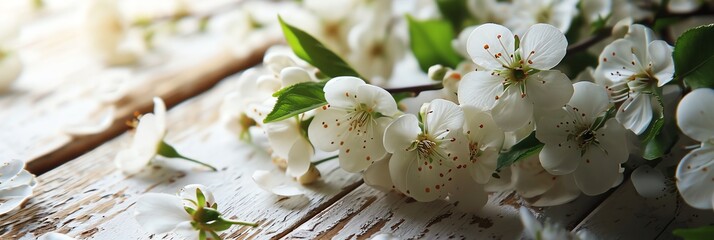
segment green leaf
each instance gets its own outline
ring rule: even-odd
[[[263,122],[268,123],[283,120],[327,104],[324,95],[323,89],[326,82],[303,82],[288,87],[279,91],[280,93],[277,97],[277,101],[273,109],[266,117]]]
[[[678,139],[676,121],[664,121],[664,119],[657,119],[651,123],[644,141],[642,141],[643,150],[642,157],[648,160],[654,160],[668,154]]]
[[[286,23],[279,16],[279,20],[286,40],[296,55],[320,70],[320,72],[330,77],[347,76],[352,76],[362,78],[352,67],[340,57],[325,46],[312,36],[300,29]]]
[[[498,171],[503,168],[511,165],[519,161],[539,152],[543,148],[544,144],[537,140],[536,136],[535,131],[528,136],[516,144],[509,150],[507,152],[503,152],[499,155],[496,170]]]
[[[454,68],[461,62],[462,58],[456,53],[452,47],[451,42],[454,37],[453,30],[448,22],[443,20],[432,20],[418,21],[407,15],[409,27],[409,33],[411,44],[411,49],[419,63],[420,67],[424,72],[428,72],[428,68],[434,65],[439,64]]]
[[[449,21],[452,26],[452,29],[456,30],[460,30],[469,16],[469,13],[467,9],[466,0],[436,0],[436,4],[443,18]]]
[[[201,188],[196,188],[197,206],[202,207],[204,207],[206,204],[205,196],[201,190],[199,189]]]
[[[711,44],[711,40],[714,39],[714,24],[693,28],[687,31],[680,36],[675,43],[673,55],[675,68],[675,76],[679,79],[683,79],[686,84],[693,89],[700,88],[709,88],[714,87],[714,60],[714,45]]]
[[[705,226],[703,227],[687,229],[676,229],[673,231],[673,235],[683,238],[685,240],[705,240],[714,239],[714,226]]]

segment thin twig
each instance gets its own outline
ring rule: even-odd
[[[390,93],[396,93],[411,92],[417,94],[424,91],[442,89],[444,84],[440,83],[436,83],[436,84],[423,85],[407,87],[398,88],[394,88],[384,89],[386,90]]]

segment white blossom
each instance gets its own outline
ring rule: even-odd
[[[527,238],[525,239],[542,240],[577,240],[596,239],[588,233],[583,231],[576,233],[572,233],[564,226],[546,219],[544,224],[539,221],[527,208],[522,206],[519,210],[520,217],[524,227],[524,234]]]
[[[137,173],[149,164],[153,158],[157,155],[166,133],[166,107],[162,99],[155,96],[154,100],[154,109],[153,114],[149,113],[143,115],[139,118],[133,140],[129,148],[121,151],[115,156],[115,164],[119,169],[128,174]]]
[[[714,165],[714,108],[711,104],[714,100],[714,90],[705,88],[700,88],[694,90],[682,98],[677,109],[676,117],[678,126],[685,135],[701,143],[700,147],[693,150],[682,158],[678,166],[675,174],[676,178],[676,185],[683,199],[690,205],[696,208],[703,209],[712,209],[714,198],[714,184],[712,184],[714,177],[713,169]]]
[[[574,84],[575,91],[572,98],[563,109],[546,114],[538,120],[537,125],[536,137],[545,144],[539,155],[543,168],[553,175],[561,175],[573,173],[577,185],[586,195],[595,195],[605,192],[615,184],[620,176],[620,165],[627,160],[628,154],[625,133],[621,125],[614,119],[603,119],[602,116],[608,111],[610,104],[606,91],[597,85],[589,82],[579,82]]]
[[[120,14],[116,0],[99,0],[95,1],[88,1],[84,7],[84,29],[83,34],[88,45],[93,54],[106,64],[113,65],[128,64],[136,62],[141,54],[144,52],[146,47],[141,34],[130,30]]]
[[[517,32],[524,32],[530,25],[538,23],[544,23],[552,25],[562,32],[567,32],[573,19],[578,13],[577,5],[579,1],[575,0],[514,0],[513,4],[510,8],[511,12],[511,17],[505,20],[504,26],[505,25]]]
[[[332,151],[339,150],[339,156],[340,166],[347,171],[352,172],[362,171],[375,161],[379,160],[386,154],[385,147],[382,143],[385,128],[399,112],[393,97],[384,89],[368,84],[356,77],[338,77],[328,81],[324,88],[325,96],[328,104],[318,109],[308,129],[308,136],[315,147],[324,151]]]
[[[565,55],[567,44],[565,37],[560,31],[552,26],[544,24],[538,24],[531,26],[521,39],[520,46],[516,48],[514,35],[505,27],[494,24],[483,24],[475,29],[471,34],[468,41],[468,52],[475,64],[486,70],[467,73],[460,83],[458,91],[459,103],[469,105],[485,110],[490,110],[496,123],[505,131],[513,131],[521,128],[533,122],[534,111],[538,111],[557,108],[566,103],[572,94],[572,86],[567,76],[559,71],[549,70],[558,64]]]
[[[463,130],[468,142],[470,154],[469,161],[472,163],[467,166],[469,172],[476,182],[483,184],[489,181],[493,172],[495,172],[497,164],[497,159],[504,141],[504,134],[498,127],[489,113],[482,111],[470,106],[462,106],[465,120]]]
[[[10,160],[0,162],[0,215],[7,213],[18,207],[33,194],[33,190],[37,183],[35,179],[35,176],[24,169],[25,165],[23,161],[19,160]]]
[[[624,101],[617,112],[616,118],[626,128],[639,135],[647,129],[653,116],[662,112],[662,107],[657,100],[657,88],[662,87],[673,79],[674,69],[672,54],[673,48],[664,41],[654,39],[654,34],[652,30],[644,26],[636,24],[629,27],[629,32],[624,39],[618,39],[608,45],[600,55],[598,68],[596,72],[603,75],[609,82],[604,84],[610,93],[612,100],[616,102]]]

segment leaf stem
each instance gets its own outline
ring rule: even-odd
[[[422,85],[407,87],[398,88],[394,88],[384,89],[390,93],[397,93],[410,92],[417,93],[417,94],[424,91],[442,89],[444,84],[440,83],[435,83],[437,84]]]
[[[202,165],[212,170],[213,171],[218,171],[217,168],[216,168],[209,164],[193,159],[185,157],[181,156],[183,157],[178,157],[181,159],[196,163],[200,165]]]
[[[313,166],[314,164],[315,166],[328,161],[334,159],[338,158],[338,155],[336,155],[334,156],[328,157],[323,159],[312,162]]]

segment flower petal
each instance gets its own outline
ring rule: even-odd
[[[427,202],[435,200],[442,196],[443,183],[447,179],[440,179],[438,173],[434,173],[434,164],[430,163],[426,160],[422,161],[418,159],[416,151],[400,151],[394,153],[389,163],[390,174],[395,187],[403,193],[421,202]]]
[[[540,234],[543,230],[543,226],[537,219],[530,211],[529,209],[522,205],[519,210],[519,214],[522,222],[524,226],[524,230],[525,234],[529,236],[531,240],[532,239],[539,239]]]
[[[299,83],[305,82],[309,82],[313,81],[308,72],[302,68],[298,67],[288,67],[280,70],[280,78],[282,81],[282,87],[287,87]]]
[[[386,156],[386,157],[378,161],[371,165],[364,171],[363,176],[364,182],[368,185],[376,188],[383,191],[390,191],[394,185],[393,185],[389,170],[389,163],[391,156]]]
[[[530,204],[533,206],[541,207],[561,205],[574,200],[580,195],[581,191],[575,183],[574,177],[571,173],[567,175],[559,176],[556,177],[555,184],[546,192],[540,195],[536,201]]]
[[[483,147],[489,147],[500,148],[502,145],[505,137],[504,133],[497,125],[490,114],[490,113],[478,109],[472,106],[466,106],[462,105],[461,108],[463,109],[465,121],[464,124],[464,130],[470,142],[477,143]]]
[[[314,154],[314,149],[310,142],[301,135],[297,135],[300,137],[294,141],[288,155],[287,162],[286,174],[295,177],[299,177],[303,175],[308,172],[311,163],[310,160]]]
[[[274,155],[284,159],[288,159],[290,150],[293,145],[298,139],[302,137],[301,129],[299,125],[295,119],[292,118],[281,121],[270,123],[264,124],[263,127],[267,135],[268,140],[273,151]]]
[[[481,151],[481,155],[477,157],[471,155],[471,164],[468,165],[469,172],[473,178],[477,183],[484,184],[488,182],[491,178],[496,169],[499,150],[497,148],[493,148],[489,147]]]
[[[28,198],[32,195],[32,187],[28,185],[15,186],[17,187],[0,189],[0,215],[7,213],[18,207]]]
[[[642,134],[647,128],[652,120],[653,112],[651,98],[652,97],[648,94],[636,92],[631,94],[630,96],[620,107],[616,115],[616,119],[626,128],[638,135]]]
[[[619,172],[620,166],[619,162],[610,158],[606,152],[591,145],[590,147],[579,161],[581,161],[580,166],[573,173],[577,186],[582,190],[584,194],[591,196],[597,195],[603,193],[612,188],[621,173]]]
[[[361,127],[361,130],[352,131],[348,131],[343,139],[344,145],[340,146],[339,160],[341,168],[349,172],[358,172],[364,170],[375,161],[380,159],[387,153],[383,144],[383,140],[381,139],[384,135],[384,131],[386,123],[380,120],[374,120],[367,123],[365,127]]]
[[[357,91],[358,87],[367,84],[362,80],[355,77],[343,76],[345,77],[337,77],[332,79],[328,81],[323,89],[325,93],[325,98],[329,104],[333,107],[348,108],[352,108],[356,105],[355,98]]]
[[[520,45],[522,59],[524,59],[524,63],[535,69],[546,70],[553,68],[564,58],[568,44],[566,37],[560,30],[549,24],[535,24],[529,28],[527,32],[523,36]]]
[[[626,132],[622,125],[614,119],[611,119],[606,122],[604,126],[595,133],[600,144],[602,148],[607,150],[608,159],[609,159],[618,163],[624,163],[628,160],[629,154],[628,142]]]
[[[141,155],[155,155],[158,149],[159,143],[163,142],[164,132],[161,128],[162,123],[159,122],[159,118],[153,114],[149,113],[142,116],[139,120],[139,122],[136,128],[131,147]]]
[[[593,83],[587,82],[579,82],[574,84],[573,83],[574,92],[568,104],[575,109],[577,109],[578,114],[586,114],[580,116],[591,121],[588,122],[592,122],[604,112],[608,110],[609,104],[609,98],[607,92],[603,87]]]
[[[421,132],[418,121],[415,115],[406,114],[399,117],[395,120],[390,123],[385,130],[384,139],[384,146],[387,152],[391,153],[395,153],[401,151],[405,151],[417,138],[417,137]]]
[[[545,145],[539,154],[539,157],[541,164],[545,170],[554,175],[562,175],[572,173],[579,166],[581,157],[580,149],[575,141],[567,141],[560,143],[546,143]]]
[[[575,120],[569,115],[567,111],[561,109],[548,112],[538,119],[537,124],[538,129],[536,132],[536,138],[540,141],[546,144],[559,144],[565,142],[570,134],[576,130]]]
[[[174,234],[179,236],[182,238],[180,239],[189,240],[199,240],[199,230],[195,229],[191,224],[191,222],[187,221],[179,223],[173,231]]]
[[[714,178],[714,147],[708,145],[692,151],[683,157],[677,168],[675,175],[677,180],[676,185],[683,199],[691,206],[700,209],[712,209],[713,205],[712,200],[714,192],[714,184],[711,183]]]
[[[475,71],[464,75],[462,80],[460,81],[458,89],[458,99],[460,104],[473,106],[482,110],[490,110],[494,105],[497,99],[504,91],[502,83],[504,80],[503,78],[485,71]]]
[[[647,165],[642,165],[633,171],[631,176],[631,180],[633,185],[640,196],[647,198],[654,198],[659,197],[665,194],[667,189],[665,182],[666,180],[662,172]]]
[[[480,66],[490,70],[499,69],[503,68],[507,61],[511,61],[513,57],[515,46],[515,40],[511,31],[505,27],[497,24],[487,23],[479,26],[474,29],[469,36],[467,42],[467,51],[473,62]],[[501,54],[498,58],[495,56]]]
[[[677,124],[685,135],[700,142],[705,142],[714,138],[714,115],[714,107],[710,104],[714,102],[714,90],[706,88],[700,88],[694,90],[682,98],[678,106],[676,115],[677,119]]]
[[[660,40],[656,40],[648,43],[647,49],[651,62],[652,66],[651,67],[656,77],[658,82],[656,86],[661,87],[672,80],[673,80],[674,70],[674,66],[672,54],[674,48],[664,41]]]
[[[477,213],[485,206],[488,200],[488,195],[484,190],[483,185],[475,183],[468,173],[462,170],[455,170],[453,177],[454,181],[450,182],[449,195],[449,200],[453,202],[458,202],[456,208],[461,211],[469,213]]]
[[[2,164],[0,166],[0,183],[0,187],[4,186],[5,183],[10,180],[20,173],[24,169],[25,163],[21,160],[16,159],[13,159],[9,160],[3,160]]]
[[[393,116],[399,112],[397,105],[394,99],[391,94],[384,89],[373,85],[365,84],[357,87],[357,91],[355,96],[357,96],[357,100],[360,104],[364,104],[369,107],[385,116]]]
[[[520,196],[527,198],[535,197],[544,193],[553,187],[557,178],[545,171],[541,165],[537,155],[521,160],[512,166],[512,178],[513,185]]]
[[[535,108],[542,109],[555,109],[560,108],[568,102],[573,94],[574,90],[573,85],[568,77],[560,71],[551,70],[549,71],[542,71],[530,76],[526,80],[526,90],[527,98],[533,102]]]
[[[340,146],[340,142],[344,137],[349,126],[349,122],[347,122],[347,112],[343,110],[325,106],[316,110],[314,118],[308,128],[308,135],[313,145],[318,149],[329,152],[337,150]]]
[[[131,148],[127,149],[118,152],[114,160],[116,167],[126,174],[134,174],[140,172],[143,168],[147,166],[153,157],[148,157],[140,155],[135,149]]]
[[[628,50],[635,55],[637,59],[641,63],[645,63],[648,58],[647,53],[647,47],[649,43],[656,39],[653,30],[647,27],[640,24],[632,24],[629,28],[628,34],[625,37],[625,39],[630,41],[634,45]]]
[[[191,221],[190,215],[184,210],[184,206],[181,199],[174,195],[159,193],[147,193],[140,196],[137,200],[135,208],[134,217],[142,228],[148,232],[155,234],[165,233],[171,231],[176,228],[179,223],[187,221]]]
[[[491,112],[495,121],[502,130],[507,131],[514,131],[524,126],[533,121],[533,103],[521,95],[520,89],[515,84],[506,89],[497,101]]]
[[[430,103],[426,113],[426,119],[424,120],[425,126],[425,132],[436,137],[440,136],[444,133],[452,131],[461,130],[464,123],[464,117],[462,109],[460,108],[453,102],[441,99],[435,99]]]
[[[157,97],[153,97],[154,107],[154,114],[156,117],[156,126],[158,131],[162,136],[162,138],[165,133],[166,129],[166,106],[164,102],[161,98]]]
[[[264,190],[280,196],[288,196],[286,197],[294,196],[303,195],[304,191],[299,188],[293,183],[288,181],[284,175],[262,170],[258,170],[253,173],[252,178],[259,187]]]
[[[207,205],[206,207],[209,207],[216,203],[215,199],[210,189],[204,185],[200,184],[191,184],[187,185],[180,189],[178,196],[182,199],[184,206],[188,206],[194,208],[198,207],[190,201],[184,201],[187,200],[191,200],[196,203],[198,202],[197,197],[197,189],[200,189],[205,198],[205,201]]]
[[[640,69],[632,62],[637,63],[636,55],[632,54],[633,43],[624,39],[619,39],[614,41],[605,47],[599,58],[599,64],[596,70],[606,78],[616,83],[619,82],[625,82],[629,77],[638,73]],[[645,48],[640,50],[645,51]]]

